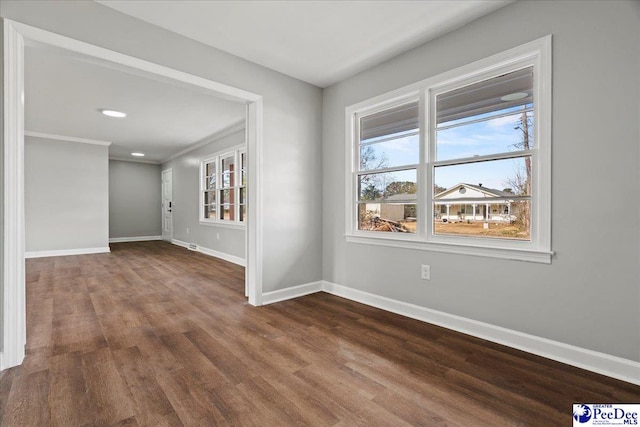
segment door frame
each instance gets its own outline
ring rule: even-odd
[[[171,200],[172,206],[169,207],[172,209],[171,214],[171,228],[170,235],[168,241],[171,242],[173,241],[173,181],[173,173],[172,168],[168,168],[161,171],[161,194],[162,204],[161,208],[162,222],[162,237],[164,241],[164,216],[165,212],[164,199],[164,175],[168,173],[171,177]]]
[[[4,191],[1,210],[3,256],[0,260],[2,271],[1,294],[2,298],[2,332],[0,356],[0,371],[21,364],[25,354],[26,333],[24,190],[24,51],[25,43],[64,49],[72,53],[86,55],[114,66],[135,70],[165,81],[171,81],[197,87],[222,98],[244,103],[247,107],[246,125],[248,163],[248,202],[249,206],[246,236],[246,265],[245,280],[249,303],[257,306],[262,304],[262,284],[263,270],[262,255],[263,224],[261,220],[262,202],[263,99],[261,95],[91,44],[7,19],[2,19],[3,42],[2,47],[2,67],[4,74],[2,81],[3,109],[2,152],[3,171],[0,184]]]

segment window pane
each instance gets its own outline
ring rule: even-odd
[[[440,161],[458,158],[463,158],[493,154],[512,151],[527,150],[534,147],[533,123],[533,112],[527,106],[508,110],[513,114],[486,120],[438,130],[436,132],[436,160]]]
[[[204,189],[215,189],[216,181],[216,171],[215,162],[205,163],[205,172],[206,176],[204,178]]]
[[[234,173],[232,172],[226,172],[221,175],[221,185],[223,188],[227,188],[231,187],[235,185]]]
[[[474,199],[495,198],[508,198],[512,196],[527,196],[531,195],[530,185],[532,177],[531,158],[528,156],[511,159],[497,160],[449,166],[435,166],[435,199],[460,198]]]
[[[242,186],[246,186],[246,153],[241,153],[241,175],[242,173],[241,184]]]
[[[215,205],[210,205],[212,206],[204,206],[204,218],[215,218]]]
[[[469,164],[435,167],[436,189],[434,199],[434,230],[436,234],[452,234],[481,237],[493,237],[530,240],[530,199],[516,199],[516,197],[529,197],[531,193],[530,185],[531,179],[531,171],[530,156],[513,159],[498,160]]]
[[[417,227],[416,216],[417,218],[416,204],[406,203],[374,203],[360,203],[358,206],[358,229],[371,231],[386,232],[415,233]]]
[[[229,172],[233,172],[234,170],[234,157],[235,156],[231,155],[226,157],[221,160],[222,168],[222,172],[224,173]]]
[[[231,187],[235,185],[234,172],[235,171],[234,156],[232,155],[226,157],[221,160],[222,173],[221,175],[222,187],[226,188]]]
[[[220,208],[219,219],[224,220],[234,220],[234,207],[231,205],[221,205]]]
[[[240,191],[239,199],[239,203],[243,204],[246,203],[246,188],[241,188]]]
[[[417,173],[415,169],[410,170],[370,174],[363,174],[358,177],[358,186],[359,200],[364,201],[382,200],[387,202],[396,201],[409,201],[416,200],[416,177]]]
[[[452,235],[523,240],[530,240],[531,200],[510,201],[506,200],[498,201],[489,201],[471,204],[467,203],[455,202],[440,205],[436,202],[434,209],[435,214],[434,231],[436,235]]]
[[[206,177],[205,178],[205,188],[208,189],[215,189],[216,187],[216,176],[214,175]]]
[[[216,172],[215,167],[215,162],[211,162],[206,164],[206,175],[209,176],[215,176]]]
[[[414,135],[404,136],[401,134],[396,138],[376,143],[360,146],[360,170],[371,170],[392,167],[415,164],[419,163],[419,135]]]
[[[204,204],[207,205],[215,204],[215,191],[206,191],[204,194]]]
[[[533,124],[533,68],[529,67],[456,89],[437,95],[436,100],[437,127],[436,132],[436,159],[441,160],[478,156],[534,148]]]
[[[234,202],[233,197],[234,199],[234,190],[232,189],[229,189],[225,190],[220,190],[220,203],[226,204],[230,204]]]
[[[247,214],[246,209],[246,205],[240,205],[239,208],[239,220],[243,222],[246,221],[246,216]]]

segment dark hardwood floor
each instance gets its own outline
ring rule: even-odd
[[[346,426],[453,425],[465,426],[572,425],[572,403],[640,402],[640,387],[322,293],[258,308],[248,305],[243,295],[244,268],[161,242],[112,244],[112,253],[27,260],[28,344],[24,365],[5,371],[0,377],[0,422],[1,426],[178,425]]]

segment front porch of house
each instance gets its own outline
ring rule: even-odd
[[[470,221],[483,221],[506,222],[510,222],[514,220],[515,216],[512,211],[512,206],[511,202],[506,202],[505,201],[490,203],[479,203],[461,204],[442,202],[435,202],[434,217],[438,220],[445,222]]]

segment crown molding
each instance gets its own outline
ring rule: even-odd
[[[24,130],[24,134],[25,136],[38,138],[52,140],[61,141],[82,143],[96,145],[105,146],[109,146],[113,143],[109,141],[98,140],[68,136],[51,134],[47,133],[43,133]]]
[[[163,162],[151,160],[137,159],[132,158],[112,157],[110,155],[109,160],[120,161],[136,163],[150,164],[155,165],[159,165]]]

